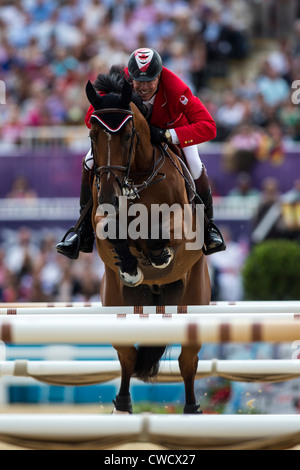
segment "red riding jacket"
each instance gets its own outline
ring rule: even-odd
[[[202,143],[210,140],[216,138],[216,125],[211,115],[199,99],[193,95],[189,87],[171,71],[163,67],[159,84],[159,88],[156,94],[150,120],[150,124],[162,128],[169,129],[174,128],[178,137],[180,146],[185,147]],[[94,110],[91,104],[85,118],[85,122],[88,128],[90,128],[90,117]],[[128,77],[128,69],[126,68],[125,72]]]

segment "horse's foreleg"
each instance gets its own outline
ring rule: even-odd
[[[195,346],[182,346],[181,353],[178,360],[181,373],[182,377],[184,381],[185,391],[185,400],[184,413],[188,414],[201,413],[199,409],[199,404],[196,403],[196,400],[194,388],[195,377],[197,369],[198,361],[198,353],[201,347]]]
[[[150,238],[154,236],[149,231],[148,238],[146,241],[146,245],[148,250],[148,258],[152,265],[157,268],[162,269],[168,266],[172,260],[174,255],[173,249],[167,246],[170,241],[170,235],[165,233],[162,225],[161,221],[157,226],[155,231],[155,227],[150,227],[154,232],[155,238]]]
[[[133,374],[136,362],[137,352],[136,348],[132,346],[125,346],[123,347],[114,347],[117,349],[119,361],[121,366],[121,382],[119,391],[114,402],[115,407],[112,413],[132,413],[132,406],[131,399],[129,391],[130,384],[130,380]]]
[[[109,240],[113,244],[116,255],[116,264],[119,265],[119,276],[124,285],[126,285],[129,287],[135,287],[142,283],[143,279],[143,274],[140,268],[139,268],[137,259],[133,256],[130,250],[127,240]]]

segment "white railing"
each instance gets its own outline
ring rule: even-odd
[[[80,151],[86,151],[89,144],[89,129],[84,125],[71,126],[61,125],[62,126],[55,125],[53,126],[25,126],[21,133],[19,144],[15,144],[5,140],[5,136],[2,137],[0,144],[0,156],[8,151],[19,150],[25,151],[57,149],[64,149]],[[221,142],[210,141],[199,145],[199,154],[223,153],[223,142]],[[300,144],[286,139],[284,143],[286,151],[300,152]]]
[[[75,221],[79,216],[79,198],[49,198],[27,199],[22,200],[16,199],[8,199],[0,199],[0,222],[7,221],[35,221],[39,220],[48,221],[70,220]]]
[[[30,221],[43,220],[47,221],[72,220],[77,220],[79,213],[79,198],[43,198],[18,200],[17,199],[0,199],[0,221]],[[249,220],[254,214],[257,207],[257,200],[253,200],[245,201],[244,199],[232,197],[214,197],[215,218],[220,220]]]

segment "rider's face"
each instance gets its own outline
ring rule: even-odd
[[[135,91],[136,91],[143,101],[147,101],[150,100],[157,90],[159,82],[159,77],[158,77],[151,81],[137,81],[133,80],[133,87]]]

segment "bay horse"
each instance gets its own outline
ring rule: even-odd
[[[100,290],[102,305],[107,306],[125,306],[206,305],[210,303],[211,289],[206,259],[201,248],[187,249],[185,232],[181,237],[174,237],[178,215],[173,216],[170,231],[166,232],[161,220],[157,224],[157,230],[153,236],[151,210],[164,202],[169,208],[175,203],[177,208],[190,207],[181,160],[169,147],[152,146],[150,131],[142,106],[128,81],[123,77],[112,73],[99,75],[94,87],[89,81],[86,86],[86,94],[94,109],[90,122],[91,126],[90,132],[93,160],[93,202],[92,221],[96,237],[97,250],[106,267]],[[115,399],[113,413],[123,412],[132,413],[130,390],[130,381],[133,376],[146,382],[156,375],[160,360],[167,346],[151,347],[130,345],[124,346],[113,345],[117,352],[121,368],[121,378],[120,387]],[[184,413],[201,413],[195,397],[194,382],[200,346],[182,345],[178,361],[185,388],[185,398]],[[135,206],[133,199],[138,199],[138,207],[146,209],[147,216],[136,221],[130,212]],[[136,233],[127,232],[129,221],[135,223]],[[122,221],[121,212],[125,206],[129,218]],[[196,215],[194,210],[191,215],[194,228]],[[136,230],[139,224],[144,226],[144,232]],[[115,232],[108,226],[112,220]],[[110,214],[110,208],[114,208],[114,213]],[[99,90],[106,91],[101,96]]]

